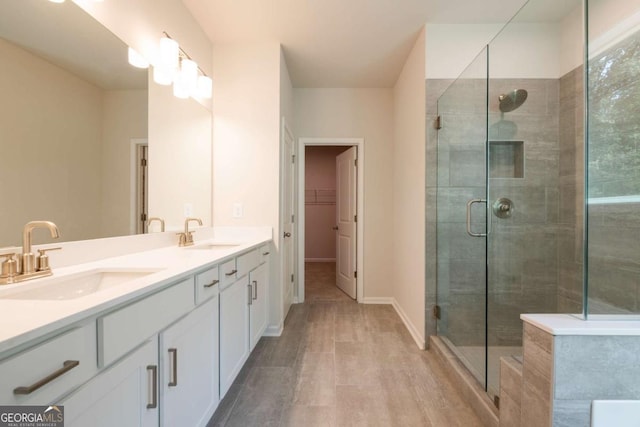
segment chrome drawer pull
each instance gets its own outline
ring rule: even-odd
[[[217,280],[214,280],[209,284],[204,285],[205,288],[209,288],[219,283],[219,280],[215,279]]]
[[[250,284],[248,284],[248,305],[252,305],[252,296],[253,292],[252,289],[252,285]]]
[[[157,376],[157,365],[148,365],[146,369],[149,373],[150,371],[152,376],[151,381],[152,390],[151,391],[151,402],[146,405],[147,409],[157,408],[157,397],[158,393],[157,386],[158,381]]]
[[[237,269],[235,269],[229,272],[230,273],[225,273],[226,276],[231,276],[237,273]]]
[[[178,385],[177,378],[177,348],[172,348],[168,349],[168,351],[171,356],[172,354],[172,359],[171,357],[172,362],[170,370],[171,372],[171,376],[170,380],[168,384],[169,387],[174,387]]]
[[[264,256],[266,256],[270,254],[270,252],[265,252],[261,254]]]
[[[256,281],[254,281],[252,282],[254,290],[253,300],[256,300],[258,296],[258,282]]]
[[[13,393],[17,395],[26,395],[30,394],[50,382],[66,373],[74,368],[80,364],[80,362],[76,360],[68,360],[63,362],[63,367],[44,378],[38,381],[30,386],[24,386],[18,387],[13,390]]]

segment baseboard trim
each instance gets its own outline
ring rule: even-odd
[[[283,326],[282,324],[278,326],[270,325],[268,326],[263,335],[263,336],[274,337],[280,337],[283,331]]]
[[[361,302],[364,304],[387,304],[392,305],[394,300],[392,297],[365,297],[367,298],[363,298]]]
[[[424,337],[410,320],[404,311],[395,298],[394,297],[392,304],[393,307],[399,316],[402,320],[405,326],[413,338],[417,345],[421,350],[425,350],[426,344]]]
[[[305,258],[305,262],[315,263],[326,262],[336,262],[336,258]]]
[[[398,303],[394,297],[368,297],[362,299],[361,304],[380,304],[391,305],[401,319],[410,334],[418,346],[421,350],[426,350],[426,343],[424,337],[420,334],[418,330],[412,323],[402,308]]]

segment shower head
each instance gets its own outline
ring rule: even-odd
[[[503,94],[499,96],[499,108],[501,112],[510,112],[518,108],[526,101],[528,94],[525,89],[516,89],[507,94]]]

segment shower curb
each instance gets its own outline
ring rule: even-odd
[[[471,374],[462,364],[438,336],[430,336],[430,351],[433,351],[447,375],[452,381],[454,385],[486,427],[498,427],[499,423],[499,412],[485,391]]]

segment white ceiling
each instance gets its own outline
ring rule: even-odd
[[[508,21],[525,0],[182,0],[214,43],[233,43],[271,40],[280,42],[283,46],[288,67],[294,87],[393,87],[405,61],[424,23],[503,23]]]

